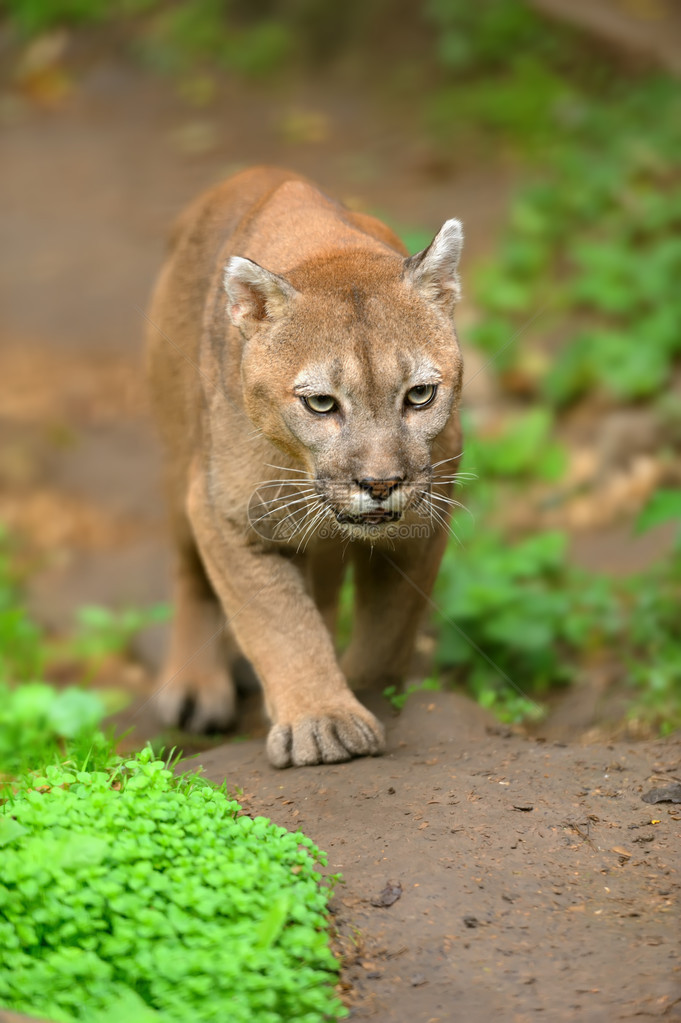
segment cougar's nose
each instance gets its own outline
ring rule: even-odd
[[[394,478],[380,480],[373,478],[367,478],[356,480],[356,482],[361,489],[367,491],[373,499],[380,501],[386,500],[390,495],[400,484],[403,480],[403,477],[392,477]]]

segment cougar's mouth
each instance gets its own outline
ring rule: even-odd
[[[392,511],[380,509],[375,509],[364,513],[355,515],[345,512],[336,512],[337,523],[353,525],[377,525],[387,523],[396,522],[400,520],[402,516],[402,511]]]

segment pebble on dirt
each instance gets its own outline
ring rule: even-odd
[[[392,882],[388,881],[386,885],[379,895],[371,898],[371,905],[375,907],[384,908],[388,907],[392,905],[401,898],[402,892],[402,886],[400,882]]]
[[[673,783],[663,787],[654,788],[650,790],[642,796],[643,801],[653,804],[664,802],[681,803],[681,783]]]

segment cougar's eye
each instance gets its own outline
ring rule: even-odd
[[[437,389],[436,385],[430,384],[413,386],[406,394],[405,399],[406,404],[413,407],[424,407],[432,402],[435,396]]]
[[[336,411],[338,407],[336,400],[331,395],[311,395],[302,397],[302,400],[306,407],[317,414],[327,414]]]

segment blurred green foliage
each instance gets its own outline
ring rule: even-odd
[[[557,481],[563,474],[567,460],[566,451],[554,438],[554,417],[550,409],[538,405],[530,409],[506,417],[502,430],[494,434],[486,434],[483,439],[476,439],[473,425],[463,417],[467,432],[466,466],[484,481],[492,478],[505,479]]]
[[[169,620],[171,608],[166,604],[158,604],[145,608],[127,608],[117,611],[97,605],[89,605],[78,609],[74,631],[67,639],[63,649],[67,655],[87,664],[89,673],[95,672],[103,660],[112,654],[123,654],[129,651],[131,642],[138,633],[149,626]]]
[[[499,2],[495,0],[482,0],[474,5],[462,0],[426,0],[423,9],[426,21],[432,25],[436,34],[435,55],[441,69],[454,75],[470,75],[479,73],[481,69],[506,72],[518,54],[531,53],[545,66],[561,58],[573,57],[576,38],[569,28],[551,26],[526,4],[517,2]]]
[[[113,6],[104,0],[49,0],[6,0],[5,7],[16,30],[23,36],[30,37],[63,25],[75,25],[103,20]]]
[[[0,531],[0,774],[14,774],[92,743],[106,714],[119,709],[125,702],[124,694],[114,690],[91,691],[84,684],[97,673],[106,657],[127,652],[131,640],[142,628],[168,617],[169,609],[163,604],[143,610],[131,609],[118,612],[96,607],[82,607],[73,632],[57,641],[49,637],[26,610],[10,539]],[[68,665],[74,684],[59,688],[44,680],[53,661]]]
[[[19,682],[41,677],[44,668],[45,654],[42,631],[30,618],[22,602],[18,575],[7,536],[0,525],[0,683],[10,680]]]
[[[190,72],[198,69],[227,70],[251,77],[261,77],[303,61],[320,64],[353,40],[359,45],[367,25],[375,24],[384,10],[389,11],[387,0],[368,5],[356,0],[337,5],[322,5],[314,0],[148,0],[9,0],[5,6],[15,32],[22,38],[29,38],[60,27],[94,25],[116,26],[121,36],[128,38],[132,51],[157,70],[172,74]]]
[[[551,688],[585,677],[596,666],[610,661],[631,695],[631,717],[667,733],[681,726],[681,644],[678,625],[681,602],[681,528],[673,554],[662,563],[628,579],[618,580],[574,567],[569,560],[567,535],[561,532],[539,532],[514,541],[494,527],[491,513],[500,499],[500,490],[489,477],[477,498],[482,507],[474,520],[461,516],[454,521],[455,537],[442,564],[435,591],[439,637],[437,661],[442,669],[456,669],[453,677],[504,721],[542,717],[541,699]],[[680,522],[681,490],[655,495],[640,517],[639,528],[646,529],[667,521]],[[522,500],[522,489],[503,490],[504,500]]]
[[[132,35],[132,49],[158,70],[175,73],[203,66],[233,70],[239,73],[257,75],[276,70],[290,54],[294,38],[292,30],[276,18],[248,19],[248,4],[235,2],[229,4],[219,0],[182,0],[174,3],[161,0],[116,0],[112,4],[102,0],[7,0],[6,6],[15,29],[21,36],[30,37],[61,26],[113,23],[129,28]]]
[[[97,693],[72,686],[59,691],[53,686],[40,682],[26,682],[10,687],[6,682],[0,681],[0,775],[15,776],[38,765],[60,758],[76,749],[91,745],[98,736],[98,730],[106,711],[104,701]]]
[[[176,72],[189,70],[199,64],[207,64],[219,69],[228,69],[241,74],[258,77],[276,70],[283,65],[293,50],[294,36],[286,25],[274,19],[263,19],[249,25],[241,25],[232,18],[226,18],[226,5],[220,0],[193,0],[172,5],[147,5],[158,7],[148,32],[137,38],[137,48],[150,64],[163,71]]]
[[[572,123],[554,137],[553,145],[544,155],[540,172],[528,171],[535,180],[521,190],[512,203],[508,228],[497,259],[478,273],[475,292],[485,314],[472,339],[492,355],[541,307],[547,310],[536,326],[525,331],[522,345],[511,345],[499,355],[497,365],[502,369],[513,366],[537,339],[571,318],[579,324],[554,353],[549,370],[536,384],[547,400],[559,406],[595,389],[621,401],[653,396],[669,381],[675,360],[681,355],[681,289],[681,192],[678,186],[678,154],[681,150],[681,91],[676,81],[654,76],[633,86],[624,84],[608,101],[584,100],[574,108]]]
[[[612,404],[652,399],[667,423],[667,436],[676,436],[663,396],[681,356],[681,194],[677,161],[681,146],[681,89],[676,81],[661,74],[623,72],[565,27],[546,23],[521,3],[465,5],[449,0],[430,0],[425,9],[438,31],[439,82],[423,103],[426,122],[444,149],[465,143],[482,153],[479,130],[521,168],[523,183],[511,199],[507,228],[493,260],[476,269],[472,289],[480,319],[465,337],[481,348],[501,383],[522,372],[524,401],[532,406],[506,416],[502,431],[476,439],[472,424],[466,428],[465,466],[481,477],[474,489],[475,524],[458,515],[436,592],[445,620],[440,622],[439,662],[507,721],[542,713],[536,700],[553,684],[588,676],[592,666],[611,658],[632,694],[631,714],[667,731],[681,724],[681,641],[677,627],[681,593],[681,541],[670,559],[631,580],[619,582],[571,566],[566,534],[553,532],[512,539],[499,529],[504,503],[522,502],[531,483],[560,480],[566,456],[553,438],[555,417],[566,406],[593,392]],[[672,490],[655,494],[640,519],[641,529],[681,519],[681,495]]]

